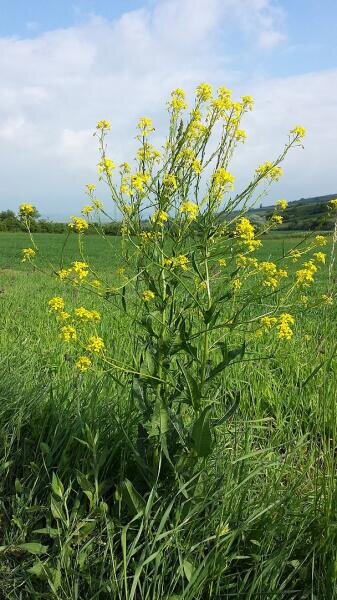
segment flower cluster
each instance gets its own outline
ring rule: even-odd
[[[311,259],[303,264],[303,267],[296,272],[296,279],[298,284],[304,287],[308,287],[312,283],[314,282],[314,276],[317,271],[317,267]]]
[[[187,256],[184,254],[168,258],[166,258],[164,262],[166,266],[171,268],[178,267],[185,271],[188,269],[189,260]]]
[[[111,176],[116,166],[113,160],[109,158],[105,157],[104,158],[103,157],[99,163],[98,162],[97,169],[99,174],[104,172],[105,173],[109,176]]]
[[[151,290],[146,290],[142,292],[141,297],[144,302],[148,302],[154,299],[155,295]]]
[[[171,108],[174,112],[178,113],[187,108],[186,95],[185,91],[180,88],[176,88],[178,89],[173,90],[171,94],[171,98],[168,103],[169,108]]]
[[[97,129],[105,130],[109,130],[111,129],[111,125],[110,121],[106,120],[103,119],[98,122],[96,126]]]
[[[179,211],[186,216],[187,220],[191,221],[197,218],[199,211],[199,207],[196,203],[189,201],[183,201],[179,207]]]
[[[76,232],[81,234],[82,233],[87,230],[89,226],[88,222],[84,219],[80,217],[75,216],[71,216],[71,221],[68,225],[68,227],[72,229]]]
[[[95,310],[90,310],[83,307],[79,307],[74,310],[74,312],[75,316],[85,321],[98,321],[102,318],[99,312]]]
[[[241,217],[238,221],[235,228],[235,236],[246,246],[249,251],[253,251],[254,250],[262,245],[261,241],[255,239],[255,231],[254,227],[250,221],[245,217]]]
[[[28,203],[24,203],[19,206],[19,216],[22,217],[28,217],[33,215],[36,213],[36,209],[32,204]]]
[[[268,161],[258,166],[255,171],[258,177],[261,178],[265,177],[266,178],[275,181],[279,180],[283,173],[281,168],[270,161]]]
[[[263,285],[272,289],[276,289],[281,279],[288,276],[287,270],[277,268],[276,264],[270,261],[264,261],[258,264],[258,269],[264,276]]]
[[[291,339],[293,335],[293,331],[291,327],[295,322],[294,317],[288,313],[281,313],[278,317],[272,316],[267,315],[260,318],[260,322],[264,330],[271,330],[275,326],[276,326],[278,337],[281,339]]]
[[[36,251],[32,248],[25,248],[23,249],[22,250],[22,262],[31,261],[36,255]]]

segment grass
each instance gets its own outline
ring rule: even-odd
[[[67,355],[61,349],[54,321],[45,306],[48,298],[65,290],[48,274],[21,264],[20,249],[28,244],[26,234],[0,234],[1,320],[0,360],[1,368],[0,391],[0,545],[0,598],[17,599],[29,598],[158,600],[263,599],[331,600],[337,597],[337,530],[336,449],[337,431],[335,333],[336,307],[311,309],[298,319],[295,338],[286,343],[271,340],[264,352],[273,358],[240,364],[231,369],[221,383],[224,392],[240,394],[240,408],[224,426],[216,430],[216,450],[186,482],[158,482],[148,487],[135,445],[139,412],[127,386],[116,383],[111,372],[75,376]],[[127,356],[130,344],[128,324],[120,311],[110,305],[101,325],[116,354]],[[87,252],[100,271],[114,278],[119,264],[119,238],[109,238],[113,251],[108,259],[101,239],[91,235],[87,241]],[[44,234],[36,237],[42,252],[54,268],[58,267],[64,236]],[[266,242],[262,256],[281,257],[284,246],[293,246],[295,241],[277,237]],[[67,261],[79,259],[73,236],[63,253]],[[323,287],[328,272],[323,269],[319,283]],[[89,299],[93,306],[100,307],[101,299]],[[69,290],[68,300],[77,300]]]

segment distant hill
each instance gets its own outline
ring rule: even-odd
[[[310,230],[314,229],[329,230],[333,229],[334,225],[334,216],[328,217],[328,212],[327,203],[331,200],[337,197],[337,193],[328,195],[315,197],[305,198],[290,202],[287,209],[283,212],[284,222],[278,229],[287,230]],[[273,213],[275,206],[270,204],[269,206],[261,206],[258,208],[250,209],[248,212],[250,219],[257,224],[261,224],[270,218]]]

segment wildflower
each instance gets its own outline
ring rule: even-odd
[[[229,173],[226,169],[221,167],[221,168],[217,169],[214,174],[213,177],[213,181],[217,190],[222,191],[227,187],[225,186],[227,186],[232,189],[233,188],[234,180],[235,179],[233,175]]]
[[[79,279],[81,280],[88,276],[88,272],[89,266],[86,262],[80,261],[74,261],[72,264],[72,269]]]
[[[58,320],[63,321],[64,321],[70,318],[70,314],[68,312],[64,311],[60,311],[58,314]]]
[[[198,286],[201,290],[205,290],[207,289],[207,285],[206,281],[200,281],[199,283],[198,281]]]
[[[283,220],[283,217],[281,215],[273,214],[270,219],[270,223],[276,225],[282,224]]]
[[[327,244],[327,241],[325,237],[321,235],[316,235],[314,239],[317,245],[323,246]]]
[[[83,307],[79,307],[74,310],[75,316],[83,320],[94,321],[99,321],[101,317],[99,312],[95,310],[89,310]]]
[[[235,132],[234,136],[237,141],[241,141],[244,142],[247,137],[247,135],[246,131],[241,129],[237,129]]]
[[[273,290],[277,287],[280,281],[283,277],[287,277],[288,275],[287,271],[282,269],[278,269],[275,263],[268,261],[264,261],[258,264],[258,270],[264,274],[265,278],[262,284],[267,287],[271,287]]]
[[[155,224],[162,226],[168,219],[168,215],[165,211],[161,210],[156,210],[151,216],[151,221]]]
[[[168,174],[168,173],[164,175],[163,180],[163,185],[168,188],[172,188],[170,189],[175,190],[177,189],[177,182],[176,178],[174,174]]]
[[[102,209],[104,205],[103,202],[97,199],[94,199],[92,202],[93,207],[97,210],[98,210]]]
[[[265,327],[267,329],[271,329],[273,325],[275,325],[277,322],[277,318],[275,317],[267,316],[263,316],[265,317],[261,317],[260,321],[264,328]]]
[[[254,99],[249,95],[244,95],[246,96],[242,96],[241,98],[244,108],[249,109],[247,110],[252,110],[254,103]]]
[[[196,97],[200,100],[204,102],[210,100],[212,97],[212,87],[210,84],[206,83],[202,82],[204,83],[199,84],[196,89]]]
[[[36,213],[36,211],[35,207],[31,204],[27,203],[24,203],[19,206],[19,215],[27,217],[32,215]]]
[[[57,296],[52,298],[47,302],[52,310],[57,311],[61,310],[64,308],[65,304],[65,302],[63,298]]]
[[[300,297],[300,302],[305,305],[307,305],[309,300],[307,295],[302,294]]]
[[[137,172],[131,176],[131,184],[134,189],[140,193],[143,193],[145,190],[145,185],[148,181],[149,179],[149,175],[144,173]]]
[[[67,325],[66,325],[61,328],[61,332],[60,335],[63,340],[67,342],[71,341],[76,340],[77,336],[76,330],[73,326]]]
[[[333,298],[331,294],[323,294],[322,296],[322,300],[324,304],[329,306],[333,305]]]
[[[94,209],[95,208],[91,205],[84,205],[81,210],[82,214],[87,215],[89,215]]]
[[[161,152],[152,145],[146,142],[144,142],[144,144],[138,149],[137,154],[138,159],[143,162],[160,162]]]
[[[104,129],[109,130],[111,129],[111,125],[110,121],[106,120],[103,119],[98,122],[96,126],[97,129],[106,130]]]
[[[118,267],[116,271],[117,275],[122,276],[125,274],[125,268],[123,267]]]
[[[337,198],[333,199],[328,202],[328,207],[333,210],[337,210]]]
[[[196,159],[192,162],[192,169],[194,172],[194,173],[198,175],[201,174],[202,170],[202,165],[200,161]]]
[[[212,100],[212,104],[215,109],[220,111],[220,114],[223,114],[225,110],[228,110],[231,106],[232,105],[231,98],[231,91],[225,87],[221,87],[217,89],[218,96]]]
[[[89,226],[86,220],[76,216],[71,216],[71,221],[68,225],[68,227],[74,230],[74,231],[78,233],[82,233],[86,230],[87,230]]]
[[[154,131],[153,123],[151,118],[143,117],[141,117],[138,122],[137,127],[140,131],[142,136],[146,137],[150,132]]]
[[[255,171],[257,175],[261,178],[265,177],[272,180],[277,181],[282,175],[282,170],[280,167],[273,165],[275,164],[270,161],[268,161],[258,166]]]
[[[102,160],[98,163],[97,167],[98,173],[100,173],[104,172],[109,176],[111,176],[113,171],[115,168],[115,164],[113,160],[109,158],[102,158]]]
[[[220,267],[225,267],[227,263],[225,259],[224,258],[220,258],[219,260],[218,258],[218,263]]]
[[[72,270],[71,268],[67,269],[64,268],[60,269],[57,272],[58,277],[62,280],[66,279],[72,272]]]
[[[262,245],[262,242],[259,240],[255,240],[255,231],[254,227],[248,219],[244,217],[241,217],[236,225],[235,231],[235,235],[247,246],[248,250],[252,251]]]
[[[96,185],[94,184],[89,184],[91,183],[87,184],[86,185],[86,192],[90,194],[92,192],[96,189]]]
[[[232,282],[232,286],[235,292],[240,290],[242,286],[242,281],[238,278],[234,278]]]
[[[179,158],[180,159],[187,163],[192,163],[195,159],[195,151],[192,149],[194,148],[186,147],[180,151],[178,156]]]
[[[146,291],[142,292],[141,297],[144,302],[152,301],[155,296],[155,294],[150,290],[144,290]]]
[[[99,279],[95,279],[91,281],[90,284],[92,287],[96,288],[96,289],[101,287],[102,285],[101,281],[97,280]]]
[[[197,204],[193,202],[187,201],[183,201],[185,202],[182,202],[179,208],[179,211],[186,216],[186,218],[190,221],[196,219],[199,211],[199,208]]]
[[[294,263],[295,262],[301,257],[301,252],[299,250],[295,249],[291,249],[289,253],[289,255],[292,259]]]
[[[284,313],[279,316],[277,328],[278,328],[278,337],[281,338],[290,340],[293,335],[293,331],[290,327],[295,323],[295,319],[291,315],[287,313]]]
[[[294,135],[302,138],[303,137],[306,135],[306,128],[302,126],[298,125],[297,125],[289,132],[294,134]]]
[[[279,200],[278,200],[275,205],[277,209],[284,211],[288,207],[288,203],[287,200],[283,199]]]
[[[311,260],[304,263],[303,268],[299,269],[296,273],[297,284],[307,287],[314,281],[314,276],[317,271],[317,268],[313,261]]]
[[[325,264],[326,258],[326,254],[322,252],[317,252],[313,254],[314,259],[318,262]]]
[[[105,346],[103,339],[98,336],[94,335],[89,337],[88,343],[86,347],[87,350],[92,352],[99,353]]]
[[[32,248],[26,248],[22,249],[22,256],[23,254],[22,262],[24,262],[32,260],[36,255],[36,251]]]
[[[184,90],[180,88],[177,88],[171,92],[171,98],[168,103],[168,106],[174,110],[172,111],[179,112],[187,108],[186,98],[186,94]]]
[[[182,270],[186,271],[188,267],[189,261],[188,257],[185,255],[178,255],[178,256],[165,259],[165,265],[169,267],[178,267],[182,268]]]
[[[82,372],[86,371],[87,370],[91,367],[92,363],[92,362],[89,357],[85,356],[80,356],[76,362],[75,364],[76,368]]]

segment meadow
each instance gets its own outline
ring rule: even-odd
[[[335,305],[300,310],[292,340],[269,340],[263,351],[251,349],[245,360],[226,371],[219,385],[225,390],[234,390],[240,400],[224,424],[214,432],[215,449],[187,481],[158,481],[149,492],[141,476],[142,469],[135,446],[139,412],[126,380],[123,386],[110,369],[76,374],[60,341],[55,320],[48,309],[48,298],[62,294],[71,303],[89,300],[84,292],[66,288],[50,274],[59,267],[61,254],[67,262],[80,259],[74,235],[63,248],[64,235],[36,234],[41,262],[35,267],[21,263],[21,248],[27,245],[27,233],[0,233],[1,372],[0,385],[0,534],[0,598],[18,598],[175,600],[243,598],[277,600],[329,600],[337,597],[337,529],[336,442],[337,437]],[[92,308],[103,309],[102,331],[111,341],[111,352],[121,357],[130,353],[132,330],[123,310],[99,297],[89,297]],[[102,237],[91,235],[86,240],[86,257],[112,280],[117,279],[122,244],[120,237],[109,238],[110,254],[104,251],[105,243]],[[259,259],[276,261],[301,238],[276,236],[268,238],[256,254]],[[326,266],[320,271],[317,285],[325,289]]]

